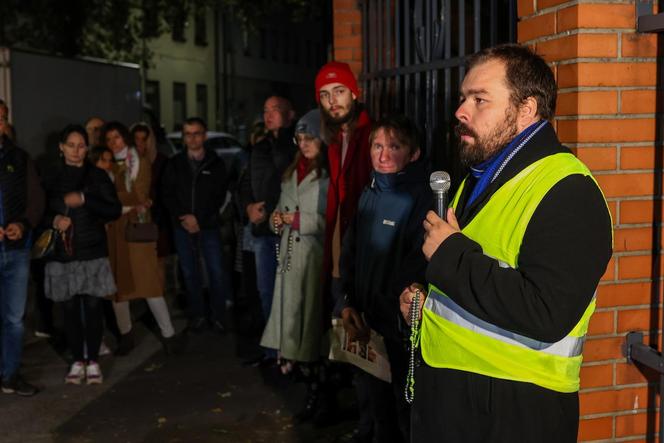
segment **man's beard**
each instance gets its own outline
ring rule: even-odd
[[[455,132],[460,141],[460,160],[463,165],[467,167],[477,165],[490,158],[499,151],[513,139],[518,134],[517,123],[516,125],[517,113],[513,106],[509,106],[505,113],[505,119],[500,123],[494,127],[490,134],[481,137],[474,131],[463,123],[459,122],[455,128]],[[461,135],[470,135],[474,140],[474,145],[461,140]]]
[[[322,110],[323,117],[326,122],[328,126],[340,126],[349,122],[352,120],[355,114],[355,101],[353,100],[350,104],[346,113],[346,114],[336,117],[332,116],[328,110],[321,106]]]

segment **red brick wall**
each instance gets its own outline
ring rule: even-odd
[[[334,37],[333,48],[333,60],[342,61],[348,63],[358,79],[362,69],[362,13],[358,0],[333,0],[333,33]]]
[[[626,364],[621,349],[626,332],[633,330],[647,332],[658,325],[651,323],[651,278],[654,171],[656,56],[657,44],[655,35],[635,34],[635,7],[633,2],[586,2],[551,0],[519,0],[518,6],[519,17],[518,40],[533,47],[550,62],[557,77],[559,91],[556,124],[559,136],[593,171],[610,204],[615,230],[614,255],[598,289],[598,308],[591,322],[581,377],[579,441],[610,439],[635,441],[646,438],[648,413],[653,426],[656,421],[654,387],[650,388],[653,395],[649,400],[648,379],[632,365]]]

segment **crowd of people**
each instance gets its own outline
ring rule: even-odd
[[[575,441],[578,424],[578,389],[583,340],[595,305],[594,291],[610,257],[612,245],[611,220],[604,197],[588,169],[561,145],[550,122],[555,109],[556,84],[549,66],[531,50],[517,45],[503,45],[481,51],[470,58],[456,114],[461,161],[471,172],[460,185],[446,213],[435,213],[428,168],[416,123],[402,114],[373,119],[361,102],[357,80],[347,63],[329,62],[317,73],[313,90],[318,106],[298,117],[289,100],[276,94],[265,99],[261,129],[254,134],[239,177],[232,179],[221,157],[205,146],[207,123],[196,116],[183,121],[184,150],[168,159],[157,150],[153,128],[140,122],[130,127],[92,117],[85,126],[67,125],[59,139],[60,163],[39,177],[28,155],[16,146],[7,127],[7,106],[0,106],[0,247],[1,252],[2,392],[32,395],[37,390],[18,374],[31,242],[52,233],[52,249],[43,248],[43,297],[63,305],[66,335],[73,361],[65,383],[102,383],[103,377],[98,363],[105,324],[118,340],[116,355],[127,355],[135,345],[129,301],[145,298],[168,352],[178,352],[182,346],[164,298],[165,258],[175,251],[186,291],[188,330],[196,333],[209,327],[222,334],[228,329],[226,303],[233,295],[230,261],[223,254],[218,216],[230,188],[239,216],[237,222],[238,248],[248,252],[256,277],[255,283],[264,323],[261,358],[250,362],[302,380],[308,388],[297,422],[331,423],[337,413],[338,378],[352,377],[359,414],[356,429],[338,441],[359,442],[488,441]],[[383,341],[392,378],[388,382],[355,366],[329,361],[331,318],[338,317],[349,340],[364,345],[377,336]]]

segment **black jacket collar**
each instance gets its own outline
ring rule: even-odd
[[[470,195],[475,184],[475,179],[470,175],[467,176],[465,186],[457,207],[456,214],[461,226],[465,226],[479,211],[488,201],[493,194],[504,184],[529,165],[545,157],[555,154],[565,152],[571,152],[569,149],[561,144],[550,122],[542,128],[514,157],[506,166],[493,183],[489,185],[485,191],[476,199],[470,207],[465,207],[466,201]]]

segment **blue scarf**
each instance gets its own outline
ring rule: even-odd
[[[477,165],[470,168],[470,172],[477,180],[474,188],[466,204],[466,207],[470,206],[487,188],[498,176],[507,164],[522,147],[543,127],[549,122],[540,120],[528,127],[520,133],[504,148],[489,159]]]

